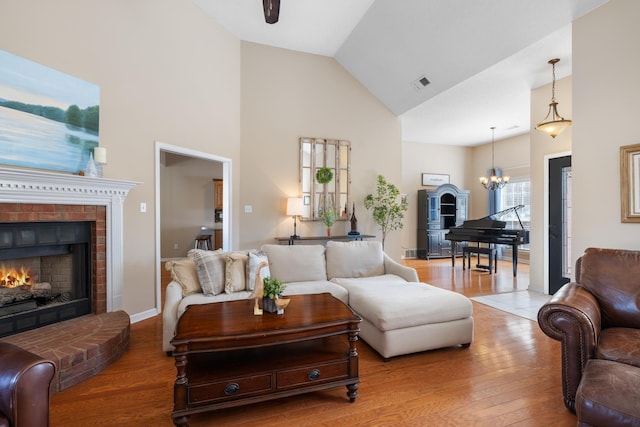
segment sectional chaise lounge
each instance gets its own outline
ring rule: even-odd
[[[321,293],[327,292],[350,306],[362,319],[360,337],[386,359],[400,355],[452,346],[469,346],[473,339],[472,302],[463,295],[419,282],[415,269],[404,266],[396,262],[383,252],[380,241],[329,242],[326,247],[319,245],[265,245],[259,250],[229,252],[192,250],[187,258],[166,263],[166,268],[171,272],[173,280],[168,284],[163,312],[163,350],[169,354],[173,349],[171,343],[178,320],[188,305],[210,303],[249,298],[253,289],[257,266],[265,260],[270,267],[261,271],[263,276],[277,277],[286,283],[285,295]]]

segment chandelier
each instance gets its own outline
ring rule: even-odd
[[[549,110],[545,118],[534,128],[549,135],[553,138],[560,134],[563,130],[572,125],[572,121],[565,119],[557,113],[557,104],[555,97],[555,82],[556,78],[555,71],[555,64],[560,61],[557,57],[548,61],[548,63],[552,65],[552,95],[551,102],[549,105]]]
[[[509,180],[509,176],[497,176],[496,170],[494,166],[494,137],[495,127],[491,127],[492,133],[492,165],[489,177],[479,177],[480,183],[485,189],[490,190],[495,190],[503,188],[507,184]]]

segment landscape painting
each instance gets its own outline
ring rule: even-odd
[[[99,144],[99,107],[100,91],[98,86],[7,52],[0,49],[0,165],[33,168],[75,173],[83,172],[93,150]]]

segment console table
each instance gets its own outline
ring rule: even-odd
[[[359,387],[357,341],[361,319],[345,304],[328,293],[290,296],[291,302],[282,315],[265,312],[261,317],[253,315],[253,300],[240,300],[188,306],[178,323],[176,335],[172,341],[177,372],[174,388],[174,407],[172,416],[175,426],[187,427],[189,416],[196,413],[247,404],[345,385],[349,401],[354,402]]]
[[[284,244],[293,245],[297,242],[300,244],[309,244],[307,242],[313,242],[313,241],[326,243],[328,241],[348,241],[370,239],[377,237],[373,235],[359,235],[355,236],[343,235],[338,236],[308,236],[295,238],[287,237],[276,237],[275,240],[280,244]]]

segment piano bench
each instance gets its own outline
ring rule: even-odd
[[[463,249],[463,271],[465,268],[465,262],[468,262],[468,268],[471,269],[471,258],[473,253],[478,254],[478,264],[475,266],[478,268],[488,270],[491,275],[493,272],[497,273],[497,250],[492,247],[466,246]],[[488,266],[483,265],[479,264],[479,260],[481,254],[488,256]]]

